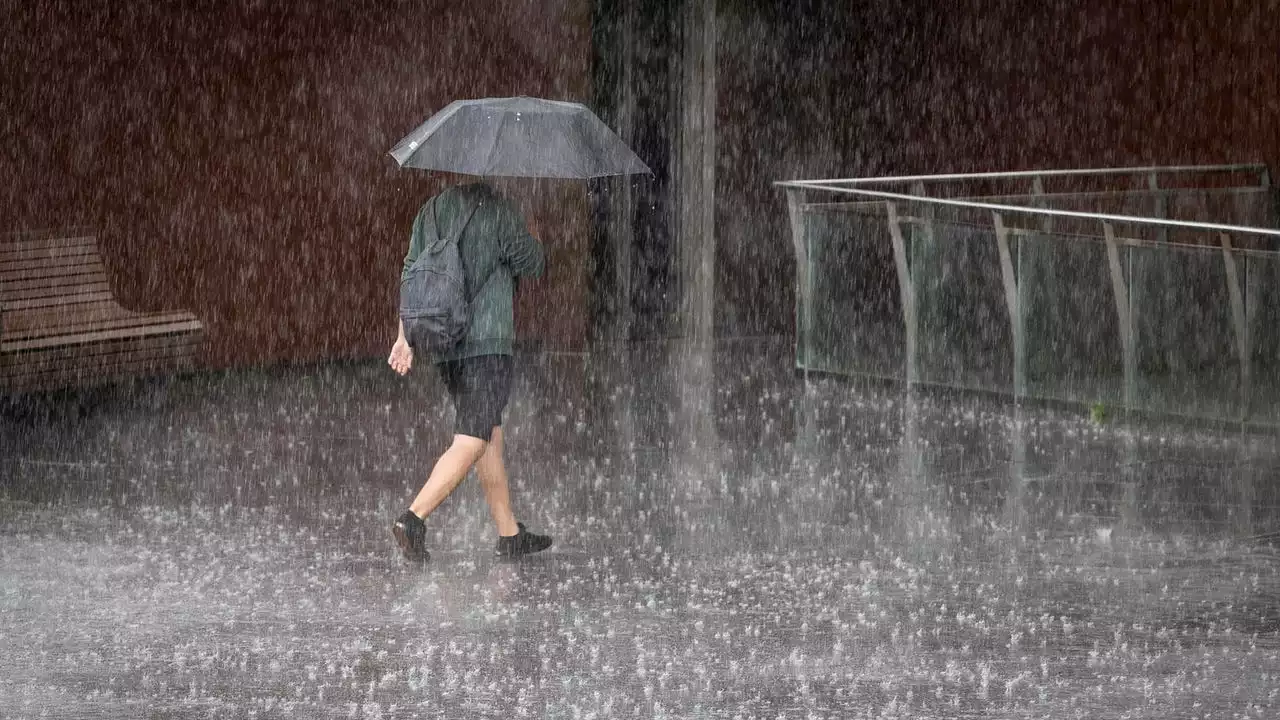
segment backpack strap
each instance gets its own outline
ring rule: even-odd
[[[447,241],[456,244],[460,242],[462,236],[478,208],[483,204],[483,200],[477,200],[473,204],[464,221],[452,238]],[[485,286],[492,277],[496,269],[495,265],[478,285],[473,293],[468,288],[467,297],[469,303]],[[433,203],[433,220],[436,209]],[[461,257],[461,248],[458,244],[458,252]],[[444,247],[439,242],[434,247]],[[438,222],[435,227],[439,227]]]
[[[461,250],[460,241],[462,236],[479,207],[483,204],[483,200],[477,200],[472,205],[460,227],[448,242],[452,243],[457,245],[457,251],[461,259]],[[468,287],[466,293],[468,303],[472,300],[484,286],[488,281],[492,274],[492,269],[489,274],[480,284],[473,293]],[[465,280],[465,261],[464,263],[464,282]]]
[[[443,247],[445,243],[458,243],[475,213],[484,201],[475,201],[465,217],[464,221],[451,238],[439,238],[427,251],[437,250]],[[438,230],[439,226],[437,214],[437,202],[433,201],[432,205],[433,223]]]

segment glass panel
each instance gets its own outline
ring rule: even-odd
[[[1013,393],[1013,351],[1012,328],[1005,298],[997,243],[993,228],[948,222],[934,221],[932,239],[923,225],[913,225],[912,260],[919,320],[919,377],[921,382],[946,386]]]
[[[1251,386],[1244,388],[1225,262],[1215,233],[1170,230],[1170,239],[1202,246],[1162,244],[1160,228],[1116,226],[1123,239],[1118,253],[1133,322],[1136,375],[1132,391],[1136,409],[1229,421],[1245,416],[1255,422],[1280,425],[1280,294],[1280,255],[1258,251],[1274,241],[1263,238],[1239,238],[1234,254],[1244,295],[1252,368]],[[1025,333],[1027,396],[1120,410],[1126,401],[1122,343],[1106,244],[1096,221],[1065,219],[1020,220],[1010,225],[1055,231],[1010,235]],[[904,380],[906,334],[891,235],[882,202],[855,202],[805,206],[803,217],[812,293],[800,299],[798,365],[820,371]],[[1011,394],[1014,380],[1013,328],[1008,313],[994,228],[983,224],[988,212],[962,208],[933,208],[932,236],[920,221],[902,223],[918,311],[918,371],[922,383]],[[1274,212],[1274,192],[1164,190],[1174,214],[1195,207],[1220,219],[1243,213],[1252,221]],[[1147,214],[1158,196],[1146,193],[1127,197],[1078,197],[1085,209]],[[931,210],[922,204],[905,202],[898,206],[904,217],[922,217]],[[1123,242],[1134,237],[1145,240],[1138,245]]]
[[[1248,395],[1250,419],[1258,423],[1280,424],[1280,258],[1274,255],[1248,254],[1241,263],[1245,269],[1245,293],[1251,353],[1252,386]]]
[[[1019,271],[1027,348],[1027,373],[1028,393],[1031,397],[1092,404],[1099,403],[1115,408],[1124,406],[1123,353],[1105,243],[1099,239],[1041,233],[1024,237],[1019,256]]]
[[[1130,289],[1137,354],[1138,375],[1136,407],[1154,412],[1215,419],[1239,419],[1241,403],[1240,365],[1222,249],[1212,247],[1132,246],[1127,249],[1132,261]]]
[[[804,214],[812,277],[812,299],[807,338],[802,337],[801,366],[811,370],[868,375],[887,378],[905,378],[905,328],[889,229],[886,217],[854,209],[814,207]]]

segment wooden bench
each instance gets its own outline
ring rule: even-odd
[[[133,312],[121,307],[112,294],[107,271],[98,250],[96,237],[90,234],[54,236],[20,235],[0,236],[0,395],[104,383],[128,377],[146,376],[191,369],[204,333],[203,324],[190,312]]]

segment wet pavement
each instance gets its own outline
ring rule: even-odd
[[[1159,423],[1094,422],[1077,409],[1024,409],[971,395],[906,394],[898,387],[796,376],[785,343],[729,342],[709,354],[670,344],[599,353],[523,355],[506,428],[516,515],[557,540],[553,551],[509,564],[490,557],[495,537],[477,483],[469,479],[427,523],[431,564],[410,566],[397,557],[388,531],[448,439],[452,410],[433,374],[399,379],[379,362],[222,373],[5,403],[0,422],[0,717],[596,718],[1264,718],[1280,716],[1280,553],[1257,535],[1280,528],[1280,446],[1273,437]]]

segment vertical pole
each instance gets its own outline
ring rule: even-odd
[[[1169,210],[1168,205],[1169,196],[1167,191],[1162,191],[1157,173],[1153,172],[1148,175],[1148,188],[1155,196],[1155,213],[1157,218],[1168,219]],[[1167,243],[1169,238],[1169,232],[1167,227],[1161,226],[1157,229],[1158,234],[1158,238],[1161,243]]]
[[[1109,221],[1103,223],[1110,274],[1118,319],[1123,358],[1124,392],[1124,402],[1127,410],[1136,409],[1137,393],[1137,375],[1136,352],[1129,299],[1124,272],[1113,227]]]
[[[1242,421],[1249,419],[1251,407],[1251,353],[1243,292],[1239,277],[1238,267],[1230,235],[1224,232],[1220,234],[1221,249],[1225,270],[1240,370],[1240,408]]]
[[[711,342],[714,330],[714,264],[716,243],[714,232],[715,184],[716,34],[716,0],[687,0],[682,10],[683,54],[680,95],[680,124],[678,136],[676,167],[679,177],[676,187],[679,211],[680,285],[681,324],[684,336],[696,344]]]
[[[1116,299],[1118,311],[1122,308],[1121,321],[1122,350],[1124,355],[1124,393],[1126,409],[1131,411],[1136,405],[1136,331],[1132,297],[1133,285],[1137,284],[1142,292],[1147,291],[1147,282],[1134,283],[1135,277],[1144,275],[1139,257],[1130,254],[1130,284],[1126,289],[1113,227],[1110,223],[1106,223],[1108,255],[1113,285],[1116,289]],[[1120,511],[1120,523],[1124,531],[1128,531],[1136,519],[1138,497],[1136,475],[1136,466],[1139,461],[1135,433],[1127,433],[1124,442],[1124,465],[1121,473],[1123,494]],[[1167,217],[1167,205],[1164,194],[1160,193],[1157,197],[1157,213],[1159,217]],[[1149,190],[1159,191],[1158,173],[1152,172],[1147,177]],[[1168,243],[1168,233],[1166,228],[1162,227],[1158,230],[1160,243]]]
[[[615,326],[610,334],[615,341],[624,341],[630,338],[634,321],[633,294],[632,290],[635,204],[630,180],[625,177],[613,181],[619,192],[612,198],[613,206],[610,216],[610,237],[615,247],[613,272],[614,278],[614,293],[616,297]]]
[[[787,188],[787,199],[793,248],[796,262],[796,320],[797,340],[796,355],[797,363],[804,372],[806,385],[811,364],[812,298],[812,272],[799,189]]]
[[[891,202],[885,202],[899,284],[905,329],[906,379],[908,386],[914,386],[918,381],[918,350],[917,335],[918,329],[915,290],[905,242],[895,204]]]
[[[635,203],[630,178],[624,177],[618,181],[621,191],[611,214],[613,239],[616,248],[615,265],[619,303],[618,323],[614,335],[617,340],[629,340],[633,321],[632,292],[633,273],[632,268],[634,237]],[[636,34],[632,5],[628,4],[623,8],[622,33],[622,74],[617,101],[618,126],[615,130],[630,142],[634,141],[633,121],[635,107],[634,74]]]
[[[591,340],[624,340],[628,338],[631,319],[630,265],[633,242],[632,230],[634,216],[630,181],[625,177],[595,179],[588,184],[595,190],[592,200],[598,223],[593,226],[592,241]],[[623,5],[615,0],[593,0],[591,24],[593,56],[592,71],[593,102],[603,118],[625,142],[634,140],[631,123],[635,84],[631,77],[635,56],[631,5]]]
[[[1035,205],[1036,207],[1045,208],[1049,205],[1043,198],[1045,194],[1043,181],[1041,176],[1038,175],[1033,177],[1032,187],[1032,191],[1034,195],[1038,196]],[[1052,233],[1055,227],[1054,222],[1056,218],[1053,216],[1047,215],[1042,217],[1041,224],[1041,231],[1047,234]]]
[[[710,339],[714,332],[715,260],[716,247],[715,228],[716,166],[717,48],[717,0],[703,0],[701,9],[704,50],[702,56],[701,116],[700,121],[702,138],[700,163],[701,171],[699,180],[703,202],[700,208],[700,229],[705,240],[701,247],[699,272],[705,287],[699,309],[704,338]]]
[[[1026,394],[1026,357],[1024,327],[1022,315],[1018,282],[1009,241],[1009,232],[1000,213],[992,212],[1006,301],[1011,325],[1014,357],[1013,380],[1015,400],[1021,400]]]
[[[1268,168],[1264,167],[1261,171],[1259,181],[1260,187],[1270,190],[1270,196],[1271,202],[1269,203],[1270,215],[1268,219],[1271,226],[1280,226],[1280,193],[1272,188],[1271,176]],[[1272,247],[1270,249],[1276,249]]]
[[[936,233],[936,222],[939,206],[929,203],[924,203],[919,206],[920,222],[911,225],[912,240],[907,263],[912,282],[913,323],[915,330],[914,382],[919,382],[922,374],[921,369],[923,355],[920,340],[920,328],[922,324],[921,297],[920,286],[915,282],[916,272],[923,267],[926,274],[935,271],[939,256],[939,250]],[[928,285],[931,300],[926,300],[925,308],[936,308],[937,285]],[[926,187],[924,181],[916,182],[916,193],[922,197],[926,195]],[[928,317],[927,309],[923,314]],[[918,229],[919,238],[915,237]],[[936,275],[932,279],[937,280]]]
[[[1039,222],[1039,234],[1028,233],[1020,239],[1017,269],[1019,273],[1019,304],[1024,329],[1023,342],[1024,351],[1027,355],[1024,365],[1025,378],[1032,374],[1030,366],[1033,362],[1027,349],[1026,327],[1029,315],[1035,317],[1034,307],[1053,307],[1057,302],[1059,291],[1057,261],[1062,246],[1054,244],[1049,236],[1054,232],[1056,217],[1049,215],[1042,215]],[[1049,208],[1043,177],[1037,174],[1032,180],[1033,206],[1043,209]],[[1038,362],[1041,354],[1037,354]]]
[[[716,245],[714,222],[715,205],[716,91],[717,0],[684,0],[677,11],[681,28],[680,86],[679,90],[677,143],[679,179],[675,186],[679,217],[677,238],[679,322],[685,342],[679,359],[680,429],[685,433],[686,465],[698,477],[718,477],[718,438],[714,411],[715,387],[714,340],[715,275],[714,268]]]
[[[610,334],[615,341],[625,341],[630,338],[633,321],[632,293],[635,205],[630,178],[624,177],[612,179],[614,192],[610,192],[609,225],[609,240],[613,245],[613,289],[616,299],[613,328]],[[634,11],[630,4],[624,4],[615,34],[615,51],[619,57],[618,80],[614,83],[612,99],[616,118],[616,132],[627,141],[634,141],[633,124],[635,104],[633,73],[635,61],[636,32],[634,26]]]
[[[1135,336],[1146,338],[1158,337],[1162,325],[1167,330],[1171,322],[1183,323],[1185,319],[1175,306],[1170,306],[1171,300],[1168,290],[1170,268],[1169,255],[1162,249],[1156,252],[1139,253],[1134,257],[1131,269],[1130,304],[1134,311],[1133,323]],[[1161,189],[1157,173],[1151,173],[1148,177],[1148,187],[1154,195],[1154,216],[1161,219],[1170,219],[1170,191]],[[1163,246],[1170,242],[1170,233],[1167,227],[1159,226],[1156,231],[1156,240]],[[1168,362],[1169,347],[1164,346],[1162,352],[1167,356],[1163,359]],[[1131,298],[1135,293],[1138,299]]]

